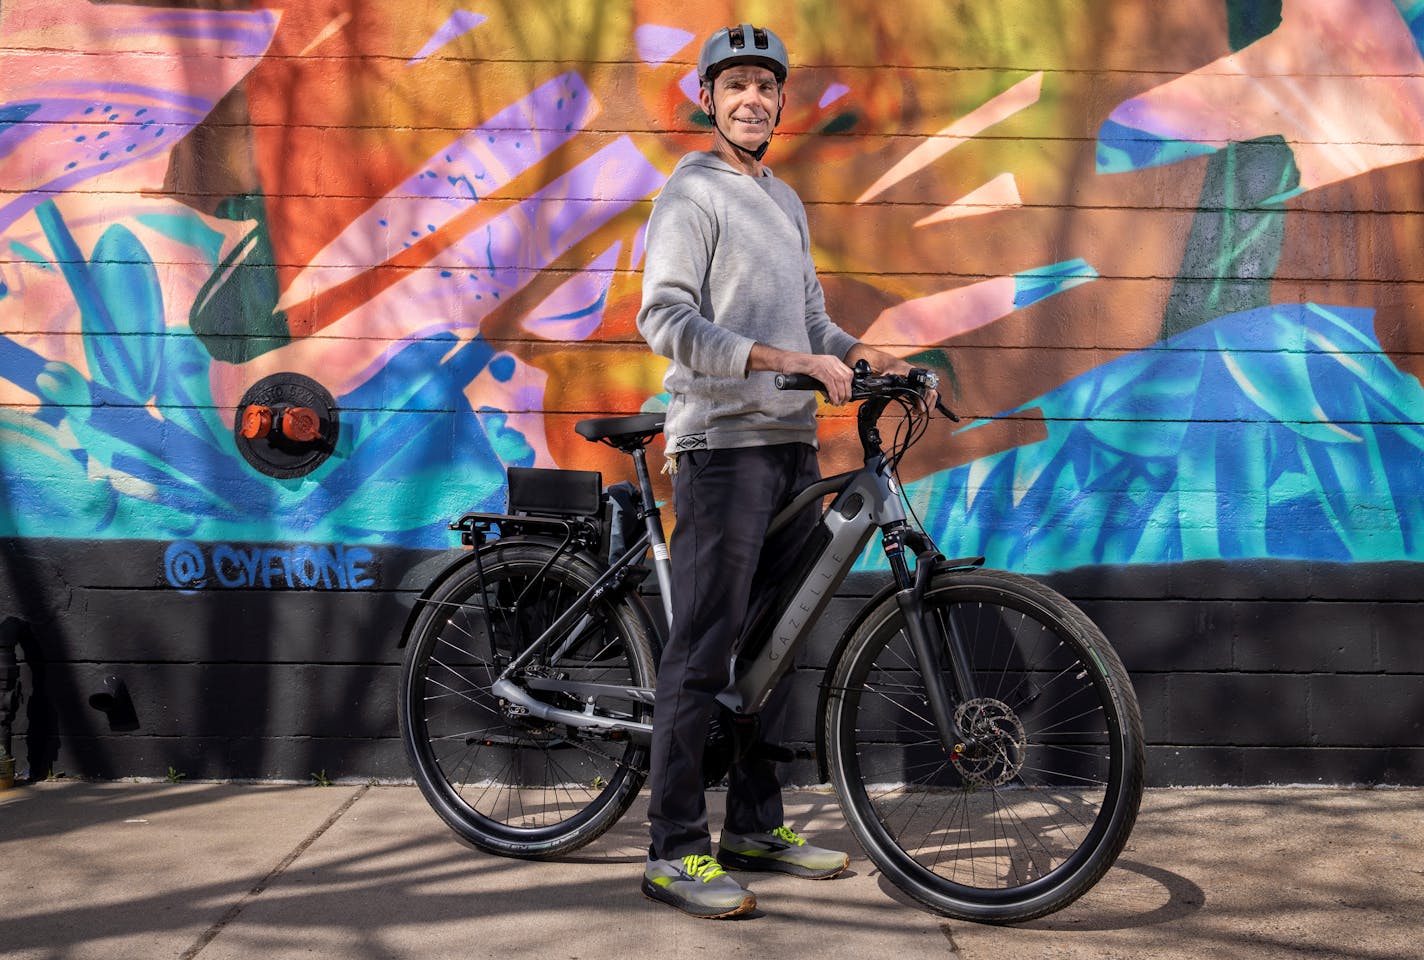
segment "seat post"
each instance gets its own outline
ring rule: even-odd
[[[672,578],[669,553],[659,511],[653,492],[651,479],[646,460],[645,445],[639,444],[631,450],[640,491],[641,511],[649,537],[653,555],[654,571],[658,580],[662,602],[667,621],[670,627],[672,620]]]

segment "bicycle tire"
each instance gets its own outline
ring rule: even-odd
[[[1134,826],[1143,788],[1144,748],[1139,708],[1126,671],[1099,629],[1069,600],[1036,581],[1001,570],[941,571],[932,578],[924,603],[938,645],[952,628],[962,639],[979,687],[979,698],[955,704],[960,729],[978,729],[980,736],[945,750],[939,743],[897,601],[890,594],[862,621],[829,669],[825,733],[831,776],[847,820],[868,855],[894,885],[925,906],[950,918],[989,923],[1021,922],[1060,910],[1089,890],[1114,863]]]
[[[481,555],[481,564],[468,563],[429,597],[412,626],[403,663],[398,708],[402,738],[418,785],[435,812],[463,839],[487,853],[540,860],[566,854],[594,840],[618,820],[634,800],[646,774],[648,748],[626,738],[614,739],[538,719],[495,697],[488,688],[512,656],[538,637],[571,602],[590,587],[600,571],[588,560],[536,541],[498,541]],[[580,681],[651,687],[655,670],[644,621],[626,597],[611,595],[596,602],[574,628],[578,636],[556,663],[547,659],[558,647],[541,651],[520,674],[560,675]],[[644,722],[651,719],[651,705],[600,703],[604,711]],[[559,706],[580,710],[586,705],[569,695],[544,693],[539,698]]]

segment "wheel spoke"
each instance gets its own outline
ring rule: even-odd
[[[553,548],[523,543],[495,549],[481,580],[472,564],[434,596],[411,635],[402,688],[402,730],[421,788],[449,824],[474,844],[502,853],[548,855],[582,845],[613,823],[635,796],[646,769],[646,749],[628,741],[599,740],[493,696],[491,680],[506,673],[511,659],[538,644],[508,677],[517,684],[526,676],[644,688],[651,684],[653,667],[640,617],[613,596],[592,604],[563,637],[541,635],[592,585],[596,571],[568,554],[548,564]],[[650,705],[599,698],[614,707],[601,712],[647,723]],[[529,690],[536,698],[557,708],[579,710],[585,705],[572,695],[549,690]]]
[[[1124,671],[1102,637],[1062,598],[1030,580],[992,571],[938,574],[923,602],[942,644],[961,643],[977,690],[953,706],[959,745],[943,744],[929,713],[924,683],[906,637],[903,616],[891,601],[854,636],[829,682],[828,740],[832,770],[850,824],[888,878],[949,915],[973,919],[1026,919],[1057,909],[1081,893],[1111,864],[1130,830],[1141,791],[1141,726]]]

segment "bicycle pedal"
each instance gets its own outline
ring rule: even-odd
[[[787,763],[798,759],[796,751],[783,745],[761,741],[756,743],[751,747],[750,755],[756,758],[776,762]]]

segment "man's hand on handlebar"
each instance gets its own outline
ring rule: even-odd
[[[846,353],[846,362],[853,366],[858,360],[864,360],[875,373],[892,374],[911,378],[915,369],[902,358],[862,343],[858,343]],[[922,391],[927,411],[936,407],[952,419],[956,419],[940,402],[940,396],[934,385]]]
[[[831,355],[787,353],[788,361],[780,372],[806,374],[821,382],[825,389],[829,402],[835,405],[840,405],[850,401],[853,378],[853,371],[841,360]]]
[[[942,410],[946,409],[940,404],[940,396],[937,389],[938,379],[936,375],[932,380],[933,385],[926,385],[921,391],[926,411],[937,407]],[[884,369],[876,372],[915,378],[918,370],[923,372],[923,368],[915,368],[911,366],[902,359],[896,358],[895,362]]]
[[[901,387],[908,385],[917,391],[927,413],[932,409],[937,409],[948,418],[955,421],[959,419],[940,400],[937,375],[933,371],[913,367],[904,360],[864,344],[857,344],[847,352],[845,361],[826,355],[789,352],[755,343],[748,358],[748,370],[764,370],[779,373],[777,385],[779,389],[823,389],[830,403],[840,405],[857,398],[857,384],[864,383],[856,377],[890,376],[901,379]],[[796,379],[810,377],[812,382],[797,384]],[[849,363],[861,368],[856,371]]]
[[[787,374],[803,374],[813,377],[824,386],[829,403],[839,405],[848,402],[851,398],[853,371],[845,362],[833,356],[821,354],[809,354],[786,351],[755,343],[748,360],[748,370],[765,370]]]

